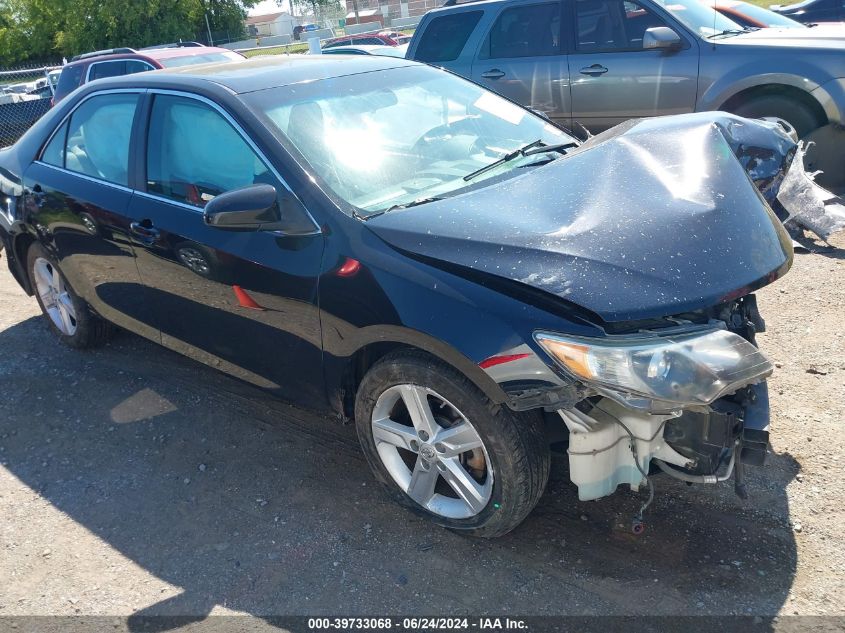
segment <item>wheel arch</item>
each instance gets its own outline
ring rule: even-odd
[[[495,404],[503,404],[509,399],[501,387],[476,364],[465,355],[447,343],[416,331],[407,331],[402,328],[394,327],[376,337],[361,340],[356,348],[339,357],[333,369],[327,369],[327,384],[332,405],[345,419],[353,419],[355,396],[362,379],[369,369],[389,354],[404,351],[412,353],[423,354],[448,365],[463,374],[473,383]]]
[[[10,268],[13,275],[18,282],[22,287],[28,296],[34,296],[34,291],[26,263],[28,251],[32,244],[36,242],[36,238],[30,234],[25,232],[16,235],[12,235],[12,247],[13,253],[9,254],[14,257],[14,263],[10,262]]]
[[[730,112],[744,102],[759,96],[774,95],[783,96],[807,107],[815,119],[819,128],[829,122],[828,114],[823,107],[811,93],[798,86],[785,83],[772,83],[770,84],[758,84],[743,89],[733,94],[722,102],[717,109]]]

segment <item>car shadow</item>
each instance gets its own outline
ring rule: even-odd
[[[205,618],[217,606],[266,618],[279,615],[470,614],[591,615],[776,615],[785,603],[796,571],[797,555],[785,489],[799,469],[789,453],[771,455],[767,469],[749,469],[749,502],[737,500],[730,487],[692,487],[664,478],[655,478],[656,498],[646,513],[647,533],[638,537],[630,533],[630,521],[645,496],[621,489],[616,495],[596,502],[580,502],[568,478],[565,456],[555,455],[549,488],[535,511],[512,533],[496,540],[478,540],[443,530],[392,504],[374,482],[356,444],[353,429],[271,398],[267,393],[126,333],[102,349],[82,353],[43,343],[48,331],[40,318],[32,318],[0,332],[0,373],[12,398],[0,403],[0,461],[16,478],[107,545],[181,592],[133,613],[131,630],[162,630]],[[148,616],[180,616],[176,621]]]

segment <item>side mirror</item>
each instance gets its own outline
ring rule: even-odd
[[[668,27],[663,26],[648,28],[645,32],[642,40],[644,49],[660,49],[670,51],[680,50],[683,46],[683,42],[681,38],[675,31]]]
[[[270,229],[281,220],[279,208],[277,204],[277,193],[274,186],[267,184],[256,184],[220,194],[207,203],[204,209],[204,220],[207,225],[226,230],[260,230],[264,228]]]

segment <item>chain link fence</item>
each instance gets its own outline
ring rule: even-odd
[[[34,66],[25,68],[7,69],[0,69],[0,147],[11,145],[22,135],[44,114],[50,109],[61,66]]]

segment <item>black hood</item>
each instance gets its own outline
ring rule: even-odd
[[[371,218],[366,225],[390,245],[407,253],[489,273],[538,288],[594,312],[609,323],[678,314],[707,307],[747,293],[778,278],[788,270],[792,260],[791,240],[750,178],[782,173],[794,144],[775,124],[751,121],[719,113],[704,113],[629,122],[596,137],[569,155],[515,177],[451,198]]]

